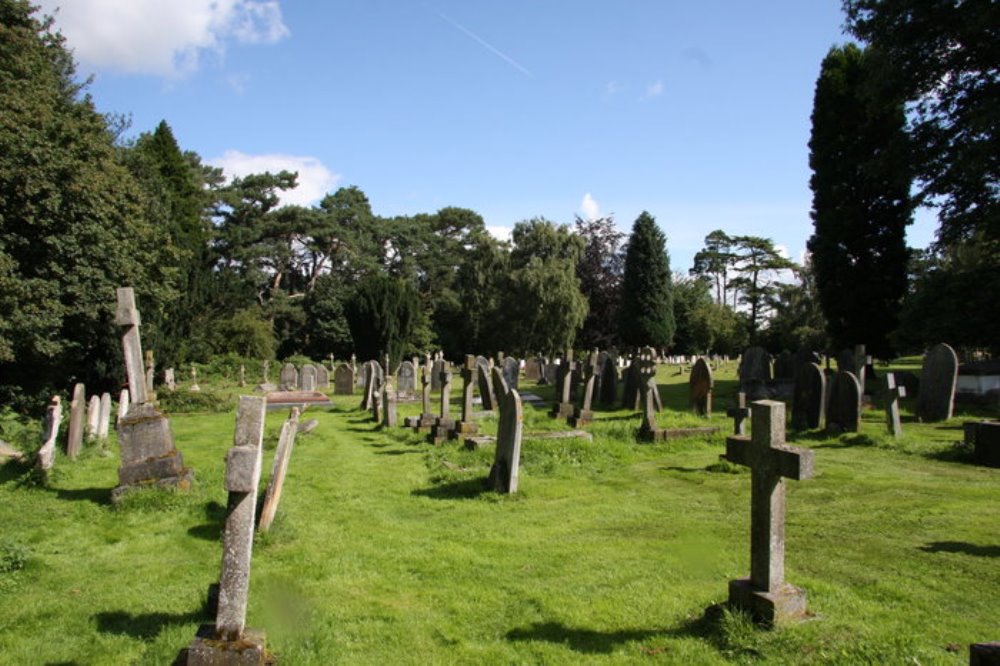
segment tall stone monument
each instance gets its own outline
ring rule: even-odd
[[[495,456],[487,482],[490,489],[502,494],[512,494],[517,492],[519,479],[519,463],[523,426],[523,412],[521,400],[517,390],[508,387],[499,368],[493,368],[493,383],[497,394],[499,418]]]

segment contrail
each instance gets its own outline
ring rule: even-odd
[[[437,12],[438,16],[469,37],[490,51],[525,75],[530,78],[534,78],[534,75],[528,70],[513,59],[502,52],[490,44],[479,36],[441,12]]]

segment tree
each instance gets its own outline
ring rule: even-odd
[[[609,348],[618,344],[618,315],[622,296],[621,285],[624,266],[624,254],[621,247],[626,236],[617,229],[611,216],[586,221],[578,216],[575,221],[576,233],[584,239],[584,248],[577,266],[577,275],[580,281],[581,291],[587,300],[589,309],[578,337],[579,344],[584,348]]]
[[[714,230],[704,238],[705,248],[695,255],[689,274],[711,280],[715,288],[715,303],[724,304],[728,303],[729,281],[731,272],[735,259],[735,255],[732,251],[734,241],[724,230]]]
[[[890,354],[889,334],[895,329],[901,298],[905,292],[908,252],[905,242],[905,230],[912,220],[910,149],[904,130],[905,116],[901,102],[887,103],[884,97],[870,97],[865,88],[871,77],[871,56],[853,44],[831,49],[824,60],[816,86],[810,144],[813,233],[807,244],[812,257],[818,292],[832,342],[837,349],[864,343],[872,354],[885,358]]]
[[[668,255],[666,249],[666,237],[656,224],[655,219],[647,212],[643,211],[635,221],[626,249],[622,283],[622,298],[619,322],[619,329],[622,342],[634,346],[666,347],[672,344],[676,327],[673,308],[673,288]]]
[[[354,343],[354,349],[360,358],[382,360],[383,355],[388,354],[393,365],[401,361],[405,351],[413,351],[411,339],[417,319],[420,306],[417,291],[411,283],[405,280],[384,275],[373,275],[363,279],[345,305],[345,313]]]
[[[772,301],[773,314],[763,334],[766,348],[773,350],[796,350],[805,349],[815,351],[823,351],[831,348],[826,330],[827,326],[821,308],[811,264],[807,261],[805,265],[795,272],[799,280],[798,284],[779,283]]]
[[[747,307],[747,321],[750,338],[753,342],[757,332],[771,310],[781,271],[791,270],[797,267],[795,263],[781,255],[771,239],[754,236],[736,236],[731,238],[733,245],[733,259],[732,269],[736,276],[730,280],[730,285],[741,304]]]
[[[847,29],[870,46],[872,61],[871,88],[891,105],[898,100],[909,100],[911,138],[917,146],[913,155],[925,203],[940,204],[939,242],[948,244],[977,237],[990,242],[1000,242],[1000,207],[997,202],[1000,179],[1000,84],[997,27],[1000,23],[1000,4],[991,0],[843,0]]]
[[[74,82],[74,65],[61,37],[51,31],[51,20],[37,18],[31,5],[22,0],[0,0],[0,86],[4,100],[0,107],[0,403],[29,407],[42,405],[49,395],[65,390],[75,381],[85,381],[91,391],[117,388],[123,375],[119,334],[113,320],[116,286],[134,286],[142,313],[153,323],[176,296],[177,256],[167,234],[147,222],[140,186],[121,163],[105,118],[96,111],[89,97],[80,96],[84,86]]]

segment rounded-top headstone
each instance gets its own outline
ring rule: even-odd
[[[930,349],[925,356],[920,379],[920,391],[918,395],[916,408],[918,416],[922,421],[929,422],[946,420],[952,417],[958,370],[958,357],[953,348],[947,344],[939,343]]]

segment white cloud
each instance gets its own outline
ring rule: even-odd
[[[580,205],[580,211],[586,220],[596,220],[600,215],[600,209],[598,203],[589,192],[584,195]]]
[[[289,35],[277,0],[71,0],[39,0],[43,13],[55,15],[56,26],[64,35],[77,60],[86,65],[132,73],[154,74],[170,78],[178,78],[197,70],[202,53],[206,51],[223,52],[228,41],[255,44],[276,42]]]
[[[612,95],[622,92],[625,88],[624,89],[624,85],[615,80],[612,80],[607,83],[605,87],[607,94]]]
[[[510,241],[512,236],[512,228],[510,227],[494,225],[486,225],[486,230],[495,238],[502,241]]]
[[[647,85],[643,99],[647,99],[659,96],[663,94],[665,88],[663,83],[660,79]]]
[[[340,180],[341,176],[332,172],[315,157],[277,154],[250,155],[234,150],[228,150],[220,157],[207,160],[212,166],[221,167],[227,179],[246,176],[250,174],[267,172],[276,173],[282,170],[298,172],[298,185],[295,189],[282,193],[281,200],[282,205],[298,205],[307,206],[316,202],[330,192]]]

